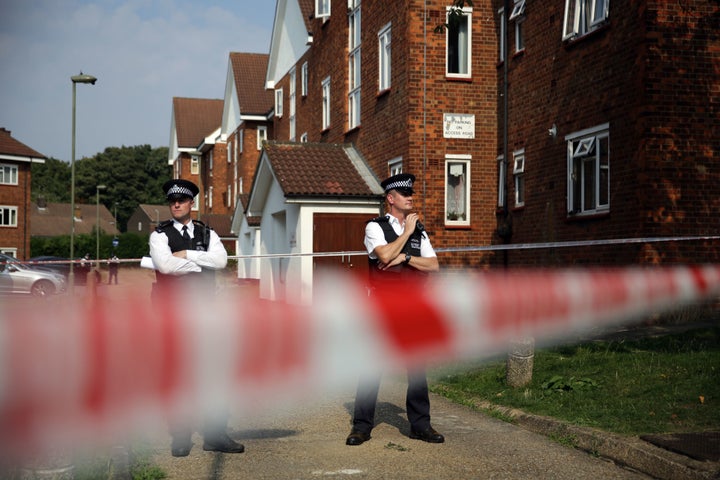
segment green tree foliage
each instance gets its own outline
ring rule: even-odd
[[[69,187],[71,180],[71,171],[68,163],[51,157],[46,160],[44,164],[33,164],[31,173],[32,183],[32,189],[31,196],[33,201],[37,201],[38,196],[43,196],[46,201],[56,203],[70,203],[70,191]]]
[[[148,145],[129,147],[110,147],[92,157],[86,157],[75,161],[75,201],[79,203],[95,203],[98,184],[107,186],[99,192],[99,201],[113,213],[117,213],[119,231],[126,231],[127,221],[140,203],[160,204],[166,202],[160,186],[171,178],[172,173],[167,161],[168,153],[167,147],[153,148]],[[44,164],[33,168],[32,177],[32,195],[34,200],[41,194],[50,202],[70,202],[70,165],[62,161],[51,159]]]

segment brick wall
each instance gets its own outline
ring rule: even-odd
[[[30,201],[31,167],[29,163],[23,162],[14,162],[3,160],[0,163],[14,164],[18,166],[18,185],[0,185],[0,205],[6,206],[17,207],[17,227],[12,227],[0,226],[0,248],[17,248],[16,258],[24,260],[30,257]]]

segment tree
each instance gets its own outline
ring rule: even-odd
[[[66,203],[70,202],[70,194],[68,186],[70,185],[71,177],[70,167],[68,163],[51,157],[46,160],[44,164],[34,164],[32,167],[31,179],[32,187],[31,197],[33,201],[37,201],[38,197],[42,197],[49,202]]]

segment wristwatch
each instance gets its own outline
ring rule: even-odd
[[[408,264],[411,258],[411,255],[408,253],[406,253],[405,257],[404,264]]]

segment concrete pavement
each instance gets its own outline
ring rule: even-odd
[[[433,426],[447,437],[444,444],[429,444],[408,438],[409,428],[404,409],[405,382],[399,379],[384,378],[379,398],[377,417],[379,421],[370,441],[355,447],[345,446],[345,438],[349,432],[354,392],[336,393],[312,405],[302,405],[249,418],[231,417],[230,435],[245,445],[246,453],[230,455],[202,451],[202,437],[194,435],[195,445],[189,457],[172,458],[169,449],[169,437],[154,444],[152,462],[168,473],[168,479],[304,479],[327,478],[388,479],[558,479],[643,479],[651,477],[608,460],[561,444],[540,433],[496,419],[436,395],[431,395]]]

